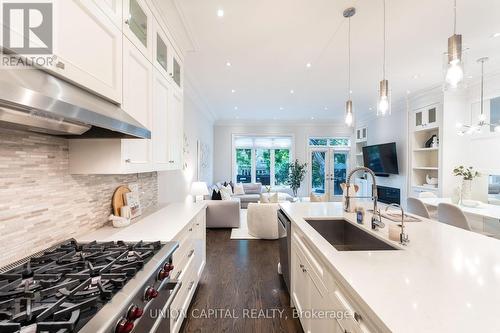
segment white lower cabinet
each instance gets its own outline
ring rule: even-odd
[[[299,318],[304,331],[310,333],[355,333],[386,332],[384,328],[376,324],[368,317],[367,312],[358,302],[352,301],[356,299],[350,295],[334,276],[319,253],[316,252],[303,233],[292,225],[291,260],[291,300]]]
[[[170,321],[170,332],[175,333],[179,332],[180,328],[185,317],[188,313],[188,309],[199,281],[206,262],[206,223],[205,221],[206,211],[204,208],[173,240],[179,242],[179,248],[174,252],[173,259],[174,270],[172,272],[172,277],[179,280],[182,284],[180,289],[171,306],[170,312],[171,316]]]

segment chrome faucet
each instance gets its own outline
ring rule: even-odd
[[[400,205],[393,203],[388,206],[387,206],[385,210],[386,212],[392,207],[399,208],[401,211],[401,223],[400,228],[401,226],[400,239],[400,244],[402,245],[406,245],[409,243],[409,239],[407,234],[405,233],[404,218],[406,216],[404,212],[404,210]]]
[[[376,179],[375,173],[371,169],[364,167],[357,167],[350,171],[347,177],[346,184],[346,191],[345,200],[344,211],[350,212],[351,204],[351,198],[369,198],[373,200],[373,213],[371,221],[371,227],[374,231],[378,228],[383,228],[386,226],[382,221],[380,211],[377,206],[378,202]],[[358,171],[363,171],[369,174],[372,178],[372,196],[350,196],[351,177]],[[376,219],[378,214],[378,220]]]

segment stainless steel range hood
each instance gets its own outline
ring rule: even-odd
[[[0,69],[0,126],[19,128],[37,132],[64,136],[70,138],[138,138],[147,139],[151,138],[151,132],[118,106],[67,82],[38,69]]]

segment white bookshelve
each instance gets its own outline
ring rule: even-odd
[[[441,184],[439,177],[441,148],[440,150],[441,128],[441,104],[439,103],[412,110],[410,116],[409,136],[410,150],[410,158],[411,162],[410,167],[410,173],[411,195],[418,196],[418,192],[428,191],[435,192],[439,195]],[[427,177],[432,178],[438,178],[438,183],[435,187],[427,184]],[[437,138],[437,146],[431,143],[434,136]]]
[[[362,166],[364,165],[363,156],[363,149],[367,144],[368,127],[361,127],[356,129],[355,133],[356,133],[355,154],[356,162],[356,166]]]

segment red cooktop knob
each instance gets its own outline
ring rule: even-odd
[[[161,269],[158,274],[158,280],[160,280],[160,281],[165,279],[169,277],[169,271],[165,270],[166,269]]]
[[[143,309],[137,306],[133,305],[134,306],[131,306],[127,314],[127,318],[129,321],[133,321],[142,317],[143,313]]]
[[[115,333],[130,333],[133,331],[134,327],[134,323],[124,318],[122,318],[118,323],[115,329]]]
[[[155,289],[151,287],[148,287],[145,292],[145,296],[144,297],[146,301],[148,301],[157,297],[158,295],[158,291]]]
[[[170,263],[166,263],[164,266],[164,270],[168,272],[172,271],[174,269],[174,265]]]

